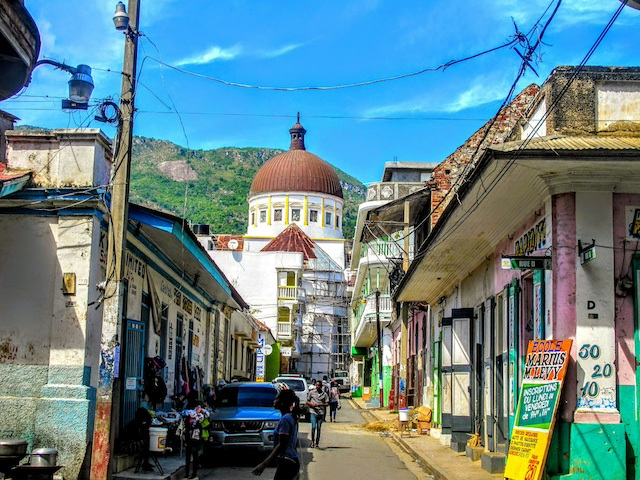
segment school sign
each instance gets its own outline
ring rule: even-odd
[[[529,342],[524,368],[523,383],[520,391],[515,422],[511,437],[505,473],[505,478],[516,480],[539,480],[542,475],[554,425],[556,412],[568,363],[572,340],[535,340]]]

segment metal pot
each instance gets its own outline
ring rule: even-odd
[[[30,455],[30,466],[36,466],[43,467],[56,466],[58,451],[52,448],[39,448],[32,451]]]
[[[26,454],[27,446],[27,442],[21,439],[10,439],[4,438],[0,440],[0,457],[18,457],[22,458]]]

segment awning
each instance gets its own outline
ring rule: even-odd
[[[185,221],[179,217],[130,203],[129,214],[130,232],[137,236],[141,235],[147,238],[147,242],[153,245],[159,250],[155,253],[165,258],[167,263],[180,269],[193,285],[215,301],[229,305],[235,309],[246,309],[248,306],[199,242]]]
[[[26,185],[29,181],[31,177],[31,172],[26,173],[10,174],[0,173],[0,197],[4,197],[18,191],[22,190]]]
[[[610,192],[637,193],[640,189],[640,138],[582,137],[549,136],[535,139],[529,142],[519,141],[506,143],[487,150],[445,210],[394,294],[397,301],[406,302],[426,301],[432,305],[443,295],[450,291],[481,264],[489,259],[498,245],[536,213],[549,195],[578,191],[582,188],[599,189]]]

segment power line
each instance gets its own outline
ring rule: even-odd
[[[429,67],[416,71],[389,77],[347,84],[324,86],[300,86],[296,87],[280,86],[269,86],[234,82],[186,70],[170,64],[150,56],[145,57],[159,64],[184,74],[215,82],[232,87],[270,91],[283,91],[287,92],[298,91],[324,91],[354,88],[395,81],[438,71],[443,71],[453,66],[494,52],[514,45],[519,42],[518,36],[513,36],[508,42],[472,55],[456,60],[452,60],[436,67]]]
[[[626,5],[627,0],[623,0],[614,14],[590,48],[580,64],[575,70],[570,78],[553,102],[547,109],[543,117],[525,140],[513,154],[509,160],[501,169],[489,186],[480,194],[476,200],[451,227],[451,228],[433,243],[432,248],[442,243],[454,233],[462,224],[479,206],[482,202],[512,167],[517,159],[522,153],[526,147],[536,135],[540,127],[555,109],[577,76],[593,54],[617,19],[620,14]],[[426,250],[416,254],[415,261],[426,255]]]

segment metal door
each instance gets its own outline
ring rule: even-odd
[[[508,287],[500,296],[495,310],[498,314],[496,320],[495,351],[495,384],[494,389],[496,417],[496,429],[495,433],[496,441],[496,451],[501,452],[506,454],[506,447],[509,430],[508,400],[509,380],[508,371],[509,361],[508,336],[509,300]]]
[[[146,330],[144,323],[127,319],[127,326],[125,350],[125,367],[124,371],[125,381],[123,396],[122,425],[125,425],[135,417],[135,412],[140,406],[140,402],[143,392],[143,384],[144,350]]]
[[[433,370],[433,394],[434,398],[433,405],[433,423],[441,426],[441,368],[442,370],[441,361],[441,340],[434,341],[432,350],[433,354],[432,360]]]
[[[472,412],[473,399],[472,388],[472,329],[473,309],[467,308],[463,309],[453,309],[452,314],[451,337],[451,405],[452,427],[451,446],[458,451],[465,451],[470,432],[474,434]]]
[[[483,387],[484,393],[485,420],[487,441],[486,445],[489,451],[496,451],[496,441],[495,432],[497,420],[497,416],[495,400],[495,377],[493,373],[495,368],[494,360],[495,356],[495,337],[496,333],[495,322],[495,301],[493,297],[485,304],[484,317],[484,340],[483,345],[484,383]]]
[[[441,422],[443,435],[451,434],[452,430],[452,389],[451,385],[452,379],[452,354],[451,350],[452,344],[452,318],[442,318],[442,325],[441,362]]]

